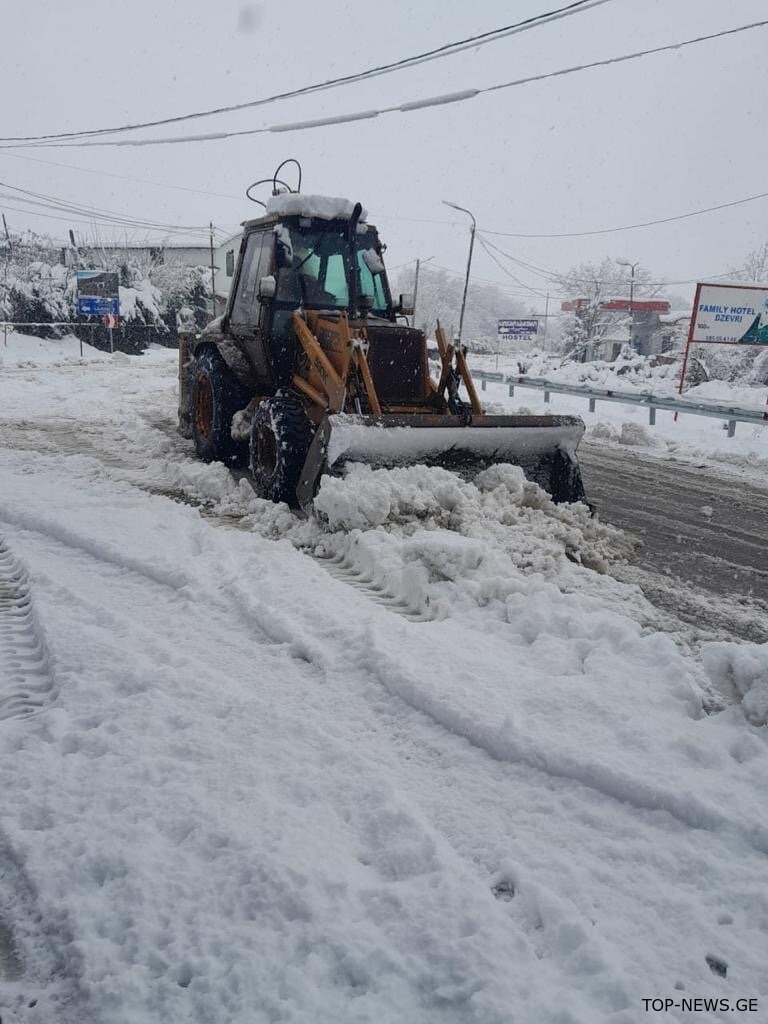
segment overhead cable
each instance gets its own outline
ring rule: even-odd
[[[768,192],[766,192],[678,215],[615,227],[573,232],[547,233],[528,233],[506,232],[488,229],[483,229],[485,234],[507,237],[552,239],[590,236],[614,233],[674,222],[768,198]]]
[[[110,222],[124,226],[194,233],[208,232],[208,226],[198,225],[183,225],[162,223],[146,219],[132,217],[95,207],[87,207],[75,202],[35,192],[0,181],[0,189],[9,189],[15,194],[11,195],[0,193],[0,200],[9,198],[13,201],[78,216],[92,217],[104,222]]]
[[[424,98],[385,108],[354,112],[257,128],[215,132],[194,135],[151,138],[29,142],[2,143],[0,149],[40,148],[136,147],[216,141],[231,138],[273,133],[286,133],[374,119],[381,115],[396,113],[406,113],[468,100],[481,95],[582,72],[586,70],[623,63],[733,35],[768,25],[768,19],[674,43],[517,79],[486,87],[465,89],[451,93]]]
[[[592,277],[577,277],[569,273],[560,273],[552,269],[548,270],[537,266],[519,258],[515,257],[501,249],[478,232],[478,239],[484,247],[489,246],[499,254],[532,273],[542,277],[561,287],[564,282],[586,285],[613,285],[617,282],[615,278],[607,279]],[[686,284],[697,283],[698,281],[732,277],[731,273],[719,273],[691,279],[675,280],[659,280],[655,281],[638,278],[637,283],[638,287],[649,286],[658,286],[663,287]],[[629,282],[629,275],[624,275],[622,280]]]
[[[496,29],[463,39],[390,63],[263,98],[150,121],[136,122],[112,127],[53,133],[32,136],[0,137],[0,142],[26,142],[59,139],[92,137],[174,124],[216,115],[250,109],[370,79],[456,54],[465,50],[478,47],[605,4],[612,0],[576,0],[563,7]]]

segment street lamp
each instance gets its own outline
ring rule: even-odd
[[[470,236],[470,242],[465,281],[460,316],[458,335],[458,344],[461,345],[464,318],[472,257],[476,228],[476,220],[473,214],[468,210],[454,203],[447,201],[443,201],[443,204],[465,213],[471,218],[472,224]]]
[[[630,337],[630,347],[634,350],[633,338],[634,315],[634,308],[633,304],[634,294],[634,288],[635,268],[639,265],[639,261],[633,263],[625,260],[615,260],[618,265],[631,268],[630,281],[630,297],[629,301],[630,327],[629,333]]]

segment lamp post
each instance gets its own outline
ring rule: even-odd
[[[476,228],[476,220],[473,214],[468,210],[454,203],[447,201],[442,201],[445,205],[465,213],[471,218],[472,223],[470,237],[470,242],[467,265],[464,288],[461,307],[458,334],[458,343],[460,346],[462,339],[464,318],[468,288],[473,250]]]
[[[634,298],[634,290],[635,268],[639,265],[639,261],[633,263],[625,260],[616,260],[617,264],[621,266],[630,267],[631,271],[630,278],[630,296],[629,303],[630,325],[629,333],[630,339],[630,347],[634,350],[633,340],[634,310],[633,302]]]

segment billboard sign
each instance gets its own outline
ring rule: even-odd
[[[78,270],[76,274],[77,280],[77,315],[96,315],[101,316],[110,315],[119,316],[119,277],[117,273],[87,270]]]
[[[520,338],[529,339],[536,336],[538,331],[538,319],[499,319],[497,331],[499,338]]]
[[[689,343],[705,343],[755,345],[768,345],[768,286],[698,283],[696,291]]]

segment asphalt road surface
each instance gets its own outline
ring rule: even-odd
[[[583,443],[578,449],[588,496],[597,503],[600,520],[616,525],[636,537],[642,544],[633,563],[617,568],[617,577],[640,585],[649,600],[669,617],[668,627],[682,626],[696,637],[768,641],[768,489],[716,474],[712,468],[645,456],[633,450]]]

